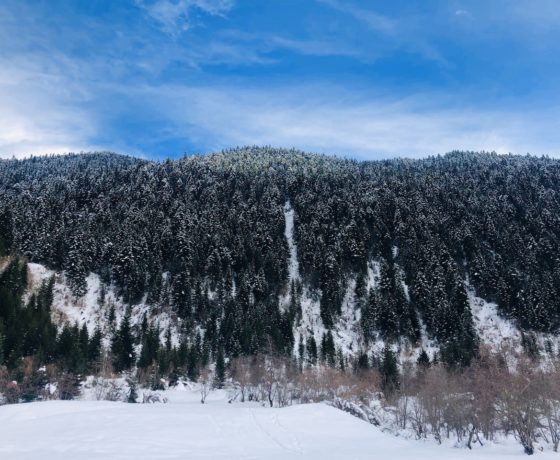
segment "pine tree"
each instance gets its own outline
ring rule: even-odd
[[[187,376],[191,381],[196,382],[198,379],[199,373],[198,375],[199,354],[199,350],[196,344],[193,344],[189,349],[187,359]]]
[[[140,332],[140,336],[143,340],[148,330],[149,325],[148,322],[147,314],[145,312],[142,319],[142,320]]]
[[[327,363],[329,366],[334,367],[335,361],[335,356],[336,352],[332,333],[330,330],[323,334],[321,345],[321,357],[322,361]]]
[[[108,313],[107,318],[108,323],[111,330],[114,330],[115,326],[116,317],[115,308],[114,304],[111,303]]]
[[[79,297],[83,296],[87,291],[87,284],[86,280],[87,272],[84,259],[84,252],[80,246],[80,237],[76,236],[71,242],[70,247],[68,251],[65,269],[68,280],[72,289],[73,294]]]
[[[127,311],[123,319],[119,328],[114,335],[111,346],[111,352],[113,359],[113,367],[116,372],[121,372],[130,369],[134,364],[135,360],[134,341],[131,329],[130,318],[131,313],[129,308]]]
[[[424,349],[422,348],[417,360],[417,364],[422,368],[426,369],[426,368],[430,367],[430,360],[428,355]]]
[[[396,356],[390,349],[390,348],[386,346],[383,352],[383,356],[380,367],[380,371],[382,380],[382,388],[385,392],[390,393],[397,389],[399,385],[399,374]]]
[[[3,332],[3,325],[1,319],[0,320],[0,365],[1,367],[4,363],[4,346],[5,340]]]
[[[158,359],[160,346],[160,337],[159,339],[160,331],[159,326],[154,327],[149,325],[146,332],[142,338],[142,344],[140,356],[138,362],[138,367],[144,369],[154,364],[154,362]]]
[[[358,370],[365,370],[369,368],[370,367],[369,358],[367,354],[362,352],[358,356],[357,363],[356,361],[356,366]]]
[[[316,342],[313,333],[308,336],[306,349],[307,351],[307,358],[309,362],[310,365],[314,365],[317,363],[318,353]]]
[[[79,343],[81,354],[87,362],[88,356],[90,339],[89,337],[89,333],[87,327],[88,326],[84,323],[80,329],[79,336]]]
[[[215,370],[214,386],[217,388],[222,388],[225,380],[225,361],[223,351],[221,347],[220,347],[217,354]]]
[[[98,366],[101,355],[102,347],[102,335],[100,329],[96,328],[88,344],[87,351],[87,356],[88,366],[90,370],[94,370],[96,366]]]

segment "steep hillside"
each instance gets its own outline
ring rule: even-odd
[[[281,150],[246,148],[217,154],[156,163],[106,153],[0,161],[0,251],[21,255],[58,273],[74,298],[62,310],[70,321],[103,323],[99,312],[75,313],[97,302],[102,311],[111,301],[121,317],[128,304],[154,318],[161,314],[163,330],[173,325],[173,336],[204,348],[212,357],[271,352],[296,356],[305,364],[321,359],[333,365],[363,357],[372,360],[385,343],[392,343],[413,359],[423,346],[451,365],[466,365],[476,354],[480,341],[500,342],[504,336],[519,346],[556,350],[555,334],[560,324],[560,200],[560,162],[551,159],[457,152],[432,159],[361,162]],[[96,286],[104,292],[99,301],[91,301]]]

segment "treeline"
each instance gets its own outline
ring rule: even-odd
[[[161,390],[163,378],[172,384],[182,377],[196,381],[202,368],[207,367],[211,360],[224,363],[223,349],[212,348],[208,334],[203,341],[199,333],[190,344],[188,336],[182,336],[178,346],[172,344],[171,330],[167,329],[164,334],[156,324],[150,324],[146,315],[139,326],[132,327],[129,308],[120,323],[116,322],[114,310],[110,310],[105,338],[98,327],[90,334],[86,325],[79,326],[66,323],[60,329],[52,322],[51,311],[53,300],[54,277],[44,281],[33,295],[28,290],[28,271],[27,262],[24,258],[12,256],[8,258],[0,273],[0,395],[9,403],[55,398],[70,399],[79,394],[81,384],[88,375],[135,373],[143,385]],[[103,346],[104,337],[108,346]]]
[[[220,350],[229,358],[273,350],[286,356],[297,352],[292,332],[301,319],[301,289],[319,298],[322,323],[329,331],[336,326],[348,285],[355,285],[356,306],[362,310],[361,344],[365,347],[378,338],[417,342],[422,328],[443,346],[442,359],[452,366],[466,366],[476,355],[478,345],[464,284],[467,279],[481,297],[497,303],[500,313],[525,330],[555,332],[560,324],[560,264],[556,255],[560,249],[560,161],[544,158],[462,152],[420,160],[362,162],[267,148],[246,148],[158,163],[105,153],[0,161],[0,251],[22,254],[66,274],[77,296],[85,292],[87,273],[94,272],[117,287],[127,302],[136,303],[147,293],[149,304],[172,309],[181,319],[191,347],[198,333],[207,338],[213,354]],[[294,209],[295,233],[301,278],[293,290],[288,285],[288,252],[283,207],[288,200]],[[375,289],[368,288],[368,263],[379,263],[381,277]],[[284,311],[279,305],[280,294],[290,295],[290,308]]]
[[[222,386],[232,365],[219,341],[207,329],[205,334],[183,334],[173,338],[170,328],[162,331],[156,322],[149,322],[146,314],[140,323],[132,326],[130,307],[118,323],[114,309],[109,308],[105,336],[98,327],[91,333],[86,326],[66,324],[58,328],[51,320],[51,309],[53,301],[54,277],[47,279],[35,290],[28,290],[28,275],[27,260],[13,256],[8,259],[0,274],[0,393],[8,403],[56,398],[71,399],[79,394],[81,385],[88,375],[118,376],[123,375],[133,376],[140,386],[154,390],[164,389],[166,385],[173,385],[181,379],[197,381],[213,367],[215,375],[212,382]],[[383,356],[372,358],[366,355],[347,357],[336,354],[332,335],[329,331],[317,345],[311,336],[305,344],[301,342],[297,358],[281,353],[271,340],[267,351],[278,360],[285,359],[297,370],[321,367],[344,370],[348,368],[363,371],[372,368],[387,369],[386,375],[397,373],[397,357],[387,348]],[[239,354],[237,360],[248,359],[248,355]]]
[[[185,341],[179,348],[171,346],[170,331],[166,335],[166,341],[160,345],[160,331],[156,326],[149,326],[145,317],[139,331],[132,330],[129,311],[119,325],[115,325],[115,320],[109,321],[108,338],[111,345],[106,349],[102,346],[103,336],[99,327],[91,334],[86,325],[64,324],[59,330],[50,317],[53,298],[54,277],[44,281],[38,289],[36,294],[26,295],[28,283],[28,269],[26,260],[19,257],[10,257],[0,273],[0,394],[4,394],[8,402],[28,401],[50,397],[45,392],[45,388],[65,387],[57,395],[63,399],[72,398],[79,393],[80,384],[87,375],[95,375],[108,370],[118,373],[138,367],[140,373],[153,375],[154,386],[162,378],[184,369],[186,375],[196,381],[198,368],[208,364],[210,351],[203,352],[201,344],[189,348]],[[136,356],[137,346],[141,344],[141,354]]]

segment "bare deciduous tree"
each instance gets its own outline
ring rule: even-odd
[[[198,381],[200,388],[201,399],[201,403],[204,404],[208,395],[211,391],[213,387],[213,379],[209,367],[205,367],[200,370],[200,373]]]

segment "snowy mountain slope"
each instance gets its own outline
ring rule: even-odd
[[[77,297],[73,295],[63,273],[57,273],[39,264],[28,263],[28,282],[29,288],[26,294],[27,298],[38,290],[42,283],[54,275],[55,279],[53,296],[52,315],[54,322],[60,326],[66,323],[82,325],[86,325],[90,334],[98,327],[103,333],[107,342],[110,334],[109,315],[110,310],[114,307],[115,321],[118,325],[125,314],[128,305],[121,298],[117,296],[111,286],[103,286],[98,275],[90,273],[87,279],[87,291],[83,297]],[[167,329],[171,329],[172,345],[177,346],[179,342],[178,330],[180,326],[180,320],[164,311],[155,308],[144,301],[135,305],[131,305],[131,324],[135,326],[140,325],[145,314],[150,323],[159,324],[162,342]],[[103,289],[104,293],[103,300],[101,294]]]
[[[469,301],[476,331],[482,343],[490,346],[493,350],[508,349],[518,354],[523,352],[523,338],[522,334],[512,321],[502,317],[498,312],[498,307],[495,303],[487,301],[477,296],[473,287],[469,284],[467,279],[466,284]],[[543,356],[545,364],[551,358],[558,355],[559,345],[559,337],[553,334],[539,333],[530,334],[534,339],[540,350],[544,350],[548,353]]]
[[[136,460],[177,459],[322,459],[372,459],[417,460],[437,458],[489,460],[493,459],[520,458],[524,455],[518,444],[512,439],[475,447],[474,451],[398,438],[348,414],[323,404],[298,405],[280,409],[263,408],[253,404],[228,404],[224,392],[214,392],[203,406],[199,402],[199,393],[188,391],[168,391],[170,403],[153,405],[79,401],[57,401],[0,407],[0,457],[13,460],[34,459],[52,460],[64,458]],[[555,458],[556,454],[546,451],[537,455],[541,459]]]
[[[10,261],[10,257],[0,257],[0,273],[2,273],[7,265],[8,265],[9,261]]]
[[[333,362],[341,357],[378,353],[386,344],[377,337],[392,337],[391,348],[406,359],[415,360],[420,347],[412,348],[410,342],[419,343],[431,356],[438,350],[436,340],[447,345],[442,357],[450,366],[469,362],[479,344],[472,333],[474,326],[485,341],[499,347],[511,340],[527,345],[527,336],[509,334],[489,320],[499,311],[525,330],[545,331],[560,330],[560,263],[554,256],[560,247],[559,219],[560,165],[556,160],[463,152],[417,161],[357,162],[278,149],[247,147],[212,155],[167,162],[139,162],[107,154],[76,155],[9,162],[1,167],[0,213],[7,254],[21,254],[48,267],[65,267],[65,277],[57,275],[57,320],[103,325],[109,304],[117,305],[117,321],[127,307],[112,291],[135,303],[133,323],[149,311],[155,321],[178,323],[182,318],[187,342],[207,341],[207,349],[223,348],[226,359],[237,354],[277,352],[299,354],[299,343],[328,344],[322,356]],[[463,281],[468,274],[477,296],[497,301],[499,309],[482,308],[472,295],[470,305]],[[93,272],[113,284],[102,287]],[[542,335],[535,341],[555,350]],[[67,298],[65,285],[81,299]],[[95,301],[105,290],[107,294],[106,304]],[[477,311],[477,325],[466,312]],[[367,294],[374,287],[378,299]],[[303,359],[314,360],[304,349]],[[293,302],[292,282],[298,298]],[[159,306],[147,305],[146,298]]]
[[[368,352],[367,348],[361,339],[360,322],[361,312],[356,306],[354,295],[355,280],[349,280],[342,305],[341,313],[332,332],[336,348],[340,350],[343,356],[350,357],[360,352]],[[303,286],[300,300],[302,312],[301,322],[294,326],[295,345],[299,343],[301,337],[305,343],[309,336],[313,335],[316,343],[320,344],[323,336],[327,331],[321,318],[319,297],[321,292],[311,292],[307,286]],[[289,272],[289,283],[300,281],[297,244],[294,235],[294,210],[289,201],[284,205],[285,235],[289,250],[289,258],[288,262]],[[368,265],[367,289],[373,288],[377,284],[379,276],[379,264],[375,261],[371,261]],[[281,302],[284,306],[290,301],[290,293]],[[297,345],[293,352],[297,354]]]
[[[79,299],[73,295],[63,273],[57,273],[39,264],[28,263],[28,290],[25,298],[37,292],[42,282],[54,275],[55,279],[52,318],[59,327],[66,323],[87,326],[91,334],[98,326],[104,334],[106,346],[111,333],[108,320],[110,308],[114,308],[116,325],[120,322],[129,306],[116,294],[111,286],[103,286],[98,275],[90,273],[87,279],[87,293]],[[513,322],[500,316],[496,305],[477,296],[467,279],[466,284],[469,302],[476,331],[482,343],[495,351],[506,348],[516,353],[522,353],[522,334]],[[354,293],[355,281],[350,279],[342,305],[342,311],[332,331],[336,348],[347,358],[355,357],[359,352],[379,356],[386,344],[381,338],[364,345],[361,332],[360,319],[361,313],[355,304]],[[326,331],[321,319],[318,293],[312,292],[304,284],[300,299],[302,311],[301,321],[294,326],[295,354],[301,336],[305,342],[312,333],[318,345]],[[138,327],[146,313],[149,322],[160,326],[162,343],[166,330],[171,329],[173,345],[178,345],[181,322],[176,316],[144,302],[131,306],[131,324]],[[431,358],[439,349],[439,344],[429,338],[421,320],[421,342],[415,347],[405,340],[390,344],[391,349],[398,354],[399,362],[414,362],[423,348]],[[286,235],[290,249],[290,281],[300,281],[298,270],[297,247],[293,238],[293,220],[291,226],[288,219],[293,219],[293,210],[286,206]],[[535,333],[534,337],[541,350],[550,349],[554,355],[559,348],[559,338],[553,334]],[[370,260],[368,266],[367,289],[375,288],[379,278],[379,262]],[[288,288],[280,303],[285,309],[289,305],[291,292]],[[6,265],[7,261],[0,261],[0,270]],[[101,291],[104,291],[104,298],[101,302]]]
[[[115,321],[118,325],[127,309],[131,307],[131,324],[138,327],[145,314],[151,324],[159,324],[162,342],[167,329],[171,329],[173,345],[178,345],[181,320],[168,309],[157,308],[143,301],[134,305],[127,305],[122,298],[116,295],[113,287],[102,283],[98,275],[91,273],[86,277],[87,289],[85,295],[79,298],[73,295],[64,273],[57,273],[37,263],[28,263],[28,290],[25,298],[37,292],[42,282],[54,276],[55,280],[52,312],[53,320],[60,326],[67,323],[87,326],[91,334],[98,326],[104,334],[106,346],[112,332],[108,321],[110,309],[114,309]],[[507,348],[516,353],[522,352],[522,334],[513,322],[500,316],[496,304],[488,302],[478,296],[467,278],[465,284],[476,331],[482,343],[494,350]],[[332,330],[335,346],[345,358],[354,358],[360,353],[379,356],[386,344],[382,339],[373,340],[366,345],[363,339],[360,322],[361,312],[355,302],[355,280],[349,279],[340,314]],[[297,356],[300,337],[305,343],[312,333],[318,346],[327,330],[322,323],[319,300],[321,293],[303,284],[299,296],[301,308],[301,320],[294,324],[294,355]],[[289,201],[284,204],[285,236],[289,250],[288,268],[289,276],[285,292],[280,299],[281,308],[288,309],[292,294],[291,283],[302,283],[299,270],[298,251],[294,230],[295,212]],[[412,346],[405,338],[389,345],[397,353],[400,362],[415,361],[423,348],[432,358],[439,349],[438,343],[429,338],[424,325],[420,317],[421,339],[417,346]],[[538,333],[533,335],[541,351],[547,349],[554,354],[558,349],[558,337],[551,334]],[[366,290],[374,289],[378,285],[380,276],[380,261],[370,260],[367,267]],[[9,258],[0,259],[0,271],[5,267]],[[408,301],[408,286],[402,280],[403,290]],[[398,249],[394,246],[393,255],[398,254]],[[209,291],[207,296],[212,297],[213,293]]]
[[[522,337],[519,330],[512,321],[502,318],[498,313],[497,305],[478,297],[467,279],[465,284],[476,331],[482,342],[494,351],[507,347],[518,353],[522,351]],[[360,352],[379,355],[387,343],[380,339],[366,345],[361,338],[360,320],[361,314],[354,297],[355,280],[350,280],[343,300],[341,313],[332,332],[336,348],[340,350],[344,356],[354,356]],[[304,285],[301,298],[302,316],[300,324],[294,327],[295,344],[299,342],[300,336],[305,341],[309,335],[313,334],[316,342],[320,343],[322,337],[327,331],[321,320],[318,293],[311,293]],[[419,317],[421,329],[421,340],[418,346],[414,347],[405,340],[391,344],[391,349],[398,353],[400,362],[410,361],[415,362],[422,348],[433,358],[440,348],[436,341],[429,338],[424,324]],[[300,281],[297,244],[294,235],[294,223],[295,211],[287,201],[284,207],[285,227],[285,234],[289,249],[289,282]],[[369,260],[367,268],[366,290],[374,289],[378,285],[380,276],[380,261]],[[541,350],[545,349],[545,342],[552,343],[553,353],[558,347],[558,338],[551,334],[538,333],[534,335]],[[411,301],[406,283],[401,280],[406,300]],[[290,301],[290,292],[280,300],[285,307]],[[398,247],[392,247],[393,258],[398,255]]]

